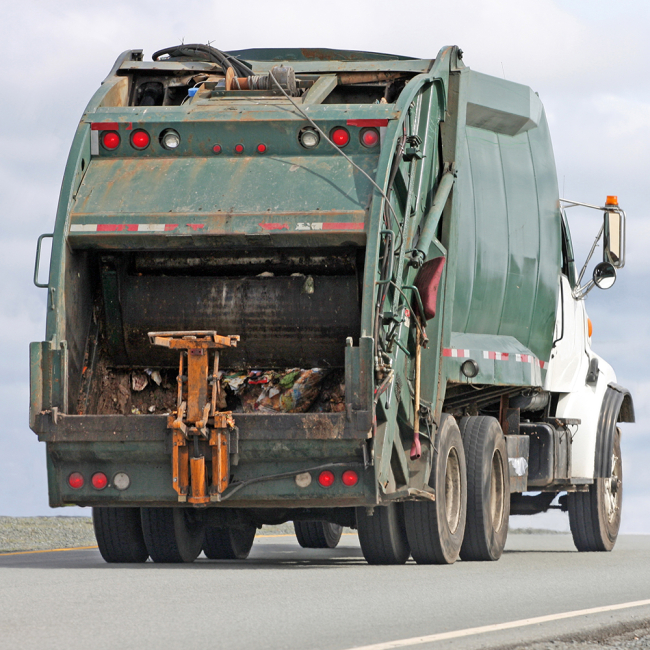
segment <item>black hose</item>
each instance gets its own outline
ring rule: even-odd
[[[245,63],[230,55],[208,45],[198,44],[181,44],[183,45],[174,46],[163,49],[156,52],[151,56],[154,61],[158,61],[161,56],[168,55],[171,59],[184,58],[192,60],[207,61],[219,64],[225,74],[228,67],[233,67],[237,75],[247,77],[252,75],[253,71]]]

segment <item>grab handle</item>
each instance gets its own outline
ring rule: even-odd
[[[36,287],[41,288],[49,288],[49,273],[48,276],[48,282],[44,284],[38,282],[39,269],[40,265],[41,248],[42,240],[45,238],[53,238],[54,234],[44,234],[40,235],[37,242],[36,253],[35,265],[34,272],[34,276],[33,280]]]

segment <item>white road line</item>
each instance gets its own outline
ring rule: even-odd
[[[397,648],[401,648],[439,641],[465,637],[484,633],[517,628],[593,614],[602,613],[643,606],[650,605],[650,599],[619,604],[573,611],[503,623],[423,636],[363,646],[356,646],[349,650],[391,650]]]

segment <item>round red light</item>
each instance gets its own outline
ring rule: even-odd
[[[150,138],[147,132],[142,130],[138,130],[133,133],[131,137],[131,143],[134,148],[139,149],[145,149],[150,143]]]
[[[101,472],[97,472],[91,477],[91,482],[94,488],[99,490],[103,489],[107,486],[108,482],[107,476]]]
[[[360,136],[362,144],[367,147],[372,147],[376,146],[379,142],[380,138],[379,134],[377,130],[373,128],[363,129]]]
[[[335,478],[334,473],[328,470],[324,470],[319,474],[318,480],[319,484],[324,487],[329,487],[334,484]]]
[[[351,487],[357,484],[358,480],[358,473],[352,470],[346,470],[342,475],[342,481],[345,486]]]
[[[222,149],[221,145],[217,144],[213,146],[213,152],[216,154],[220,154],[222,150]]]
[[[335,145],[343,147],[349,143],[350,137],[349,133],[345,128],[338,127],[333,130],[331,134],[331,138]]]
[[[241,144],[237,144],[235,147],[235,152],[239,154],[244,152],[244,146]]]
[[[120,137],[118,133],[113,131],[105,131],[102,137],[102,142],[104,147],[109,150],[113,150],[117,148],[120,143]]]
[[[266,152],[267,148],[268,147],[264,144],[259,144],[257,147],[257,149],[258,153],[262,154]]]
[[[68,483],[72,489],[78,489],[82,488],[85,482],[82,474],[78,472],[72,472],[68,478]]]

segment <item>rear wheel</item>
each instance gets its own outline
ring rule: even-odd
[[[143,535],[140,513],[140,509],[136,507],[93,507],[92,515],[95,534],[100,553],[105,561],[111,563],[145,563],[149,556]]]
[[[588,492],[575,492],[567,494],[567,503],[571,530],[575,546],[580,551],[611,551],[616,543],[621,521],[622,491],[622,481],[623,477],[620,442],[620,430],[617,429],[614,441],[612,463],[612,474],[610,478],[599,478],[590,486]]]
[[[206,556],[210,559],[220,560],[225,559],[237,559],[242,560],[247,558],[252,547],[257,529],[253,524],[241,527],[206,528],[205,535],[203,545],[203,550]]]
[[[342,533],[343,527],[337,524],[319,520],[317,521],[293,521],[296,537],[301,547],[306,548],[335,548],[339,543]]]
[[[391,503],[387,505],[375,507],[373,514],[369,515],[365,507],[356,508],[357,524],[360,544],[364,557],[369,564],[381,564],[386,565],[403,564],[408,560],[410,552],[404,524],[403,511],[400,503]]]
[[[499,559],[505,546],[508,530],[510,507],[510,491],[508,461],[505,437],[499,423],[495,418],[483,416],[462,418],[460,426],[467,462],[468,501],[467,506],[467,521],[465,535],[459,556],[464,560],[491,561]]]
[[[153,561],[159,563],[176,563],[193,562],[198,556],[201,551],[204,538],[205,527],[203,513],[184,508],[164,507],[145,507],[141,509],[143,534],[147,549]]]
[[[436,502],[405,502],[404,507],[405,525],[412,556],[417,563],[426,564],[449,564],[455,562],[458,558],[465,530],[467,492],[467,479],[463,446],[459,429],[454,418],[443,414],[443,419],[437,434],[437,449],[434,456],[434,464],[429,485],[435,489]]]

